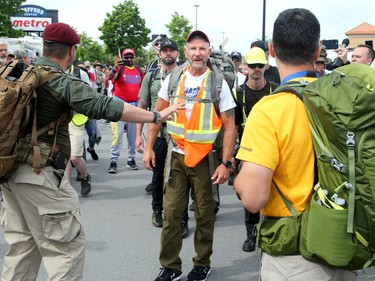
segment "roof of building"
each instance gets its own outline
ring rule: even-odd
[[[361,24],[348,31],[345,33],[347,36],[352,35],[362,35],[366,34],[367,35],[372,34],[370,35],[375,35],[375,26],[372,25],[366,22],[365,22]]]

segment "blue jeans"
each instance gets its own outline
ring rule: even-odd
[[[91,149],[93,149],[95,145],[95,141],[96,125],[97,127],[96,120],[94,119],[87,122],[86,121],[85,128],[88,135],[88,141],[90,150]]]
[[[127,137],[128,149],[127,147],[128,155],[128,161],[134,160],[136,153],[135,147],[136,129],[136,124],[122,121],[121,121],[111,123],[112,127],[112,143],[110,151],[110,155],[111,161],[117,161],[119,157],[123,142],[124,128],[126,122],[127,125]],[[131,105],[137,106],[137,102],[130,102]],[[115,100],[121,100],[120,98],[114,97]]]

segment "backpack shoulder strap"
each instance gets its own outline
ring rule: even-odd
[[[177,87],[178,82],[183,72],[184,66],[185,65],[180,65],[173,69],[170,74],[170,78],[168,86],[168,96],[171,97],[174,95]]]
[[[292,81],[279,86],[270,94],[277,94],[283,92],[287,92],[295,94],[299,99],[303,100],[303,92],[304,88],[307,84],[300,83]]]
[[[222,85],[224,78],[223,74],[213,70],[211,70],[211,96],[214,102],[215,110],[218,117],[220,117],[220,108],[219,110],[220,94],[222,89]],[[232,90],[231,92],[232,96],[233,96]]]
[[[0,71],[0,76],[4,78],[8,77],[12,72],[17,65],[18,64],[22,62],[22,60],[13,60],[4,65],[4,67],[0,68],[1,72]]]
[[[160,73],[160,68],[158,68],[156,69],[149,72],[151,72],[148,85],[148,89],[150,90],[152,85],[152,83],[155,79],[158,73]]]
[[[275,187],[278,192],[284,203],[287,207],[292,216],[297,216],[298,214],[297,210],[294,207],[292,203],[292,202],[289,201],[283,194],[276,184],[274,180],[271,181],[274,183]]]
[[[273,93],[277,88],[277,87],[281,86],[277,83],[272,81],[268,81],[270,84],[270,93]]]

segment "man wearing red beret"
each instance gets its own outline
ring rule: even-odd
[[[41,150],[49,148],[56,140],[56,145],[59,150],[54,161],[47,161],[45,166],[40,168],[40,174],[35,174],[28,163],[19,163],[18,168],[2,186],[3,200],[2,226],[4,230],[4,236],[9,245],[9,249],[4,258],[1,280],[36,280],[42,258],[49,280],[63,280],[76,281],[83,280],[83,270],[85,251],[85,234],[82,226],[78,196],[76,192],[70,184],[64,172],[66,162],[70,155],[70,144],[68,126],[73,111],[80,113],[94,119],[108,119],[112,121],[147,122],[159,123],[166,120],[170,114],[184,108],[183,103],[159,112],[150,112],[113,99],[103,95],[97,95],[93,88],[79,79],[66,73],[74,61],[77,45],[80,41],[79,35],[68,25],[63,23],[53,23],[45,29],[43,37],[43,56],[36,61],[37,71],[41,77],[51,72],[56,73],[49,80],[37,88],[36,125],[39,130],[62,116],[66,117],[52,135],[47,132],[40,135],[37,140]],[[27,133],[32,130],[27,128]]]

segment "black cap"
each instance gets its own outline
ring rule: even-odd
[[[237,58],[239,60],[243,59],[242,58],[242,57],[241,53],[237,51],[233,51],[231,54],[231,56],[232,60],[233,58]]]
[[[194,30],[196,31],[191,32],[188,36],[186,40],[186,42],[188,42],[193,38],[197,37],[202,39],[210,44],[210,41],[208,36],[203,32],[199,30]]]
[[[176,42],[173,41],[169,39],[166,39],[160,42],[160,50],[164,49],[162,48],[170,47],[177,51],[178,51],[178,47],[176,43]]]

